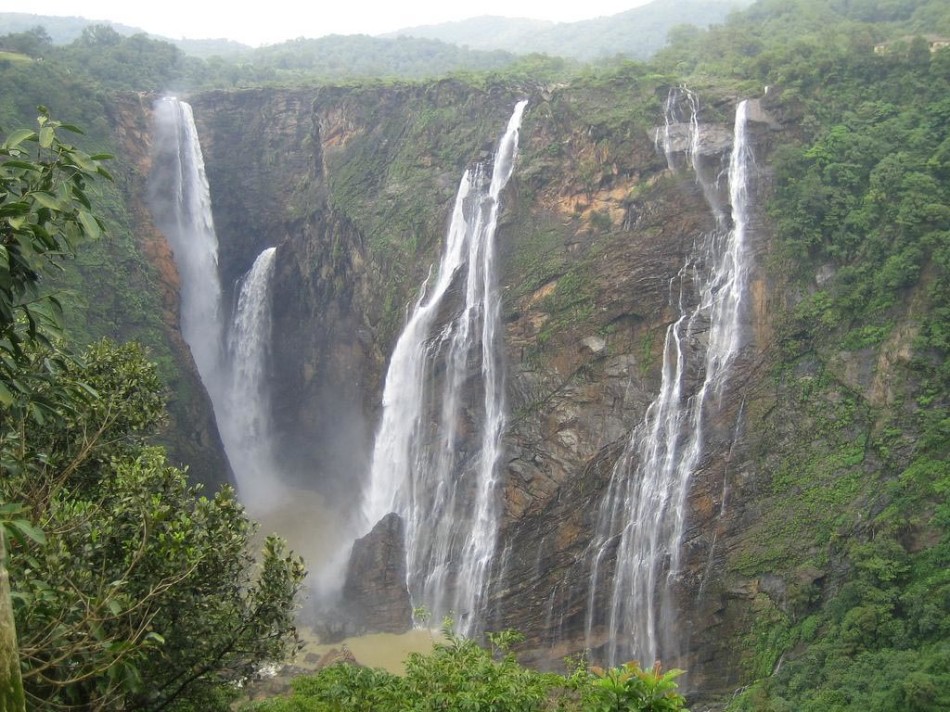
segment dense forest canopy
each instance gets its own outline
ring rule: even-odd
[[[684,83],[718,96],[760,95],[766,87],[781,109],[792,139],[776,150],[770,214],[777,238],[774,268],[794,295],[775,335],[782,365],[773,379],[785,389],[801,389],[797,417],[824,439],[793,454],[775,453],[775,470],[762,499],[783,517],[759,523],[760,548],[738,564],[750,576],[781,570],[802,574],[785,607],[763,607],[742,653],[749,686],[727,704],[735,710],[941,710],[950,708],[950,447],[950,359],[950,10],[944,0],[762,0],[708,29],[680,25],[648,64],[618,58],[585,65],[555,57],[466,50],[432,40],[327,37],[286,43],[236,57],[195,58],[166,42],[93,25],[68,44],[56,45],[42,26],[0,37],[0,121],[4,137],[0,234],[5,256],[24,240],[70,234],[78,239],[62,276],[35,266],[35,292],[10,291],[13,277],[0,278],[9,314],[0,333],[0,516],[6,532],[24,688],[36,709],[73,705],[107,709],[226,709],[231,685],[293,645],[291,612],[303,565],[274,539],[266,543],[260,575],[253,577],[248,546],[253,528],[229,490],[204,498],[153,444],[166,416],[161,393],[176,376],[161,330],[154,279],[130,232],[128,211],[114,185],[92,179],[101,153],[114,151],[110,119],[116,97],[129,92],[413,81],[451,73],[462,83],[544,87],[560,82],[604,99],[590,127],[609,132],[617,87],[635,86],[655,113],[666,88]],[[656,686],[671,679],[627,671],[585,672],[584,681],[530,677],[503,650],[496,662],[455,638],[402,682],[370,672],[340,672],[297,685],[296,698],[263,709],[359,709],[350,692],[372,690],[394,708],[446,679],[477,670],[542,710],[554,688],[571,704],[587,700],[590,709],[615,709],[604,698],[635,679]],[[905,337],[913,354],[896,403],[871,404],[843,385],[832,367],[841,354],[879,347]],[[39,104],[87,131],[69,146],[33,122]],[[76,192],[56,193],[42,171],[62,167],[51,151],[58,148]],[[40,317],[18,308],[35,298],[48,298],[52,287],[66,290]],[[835,583],[824,588],[804,574],[822,567],[837,571]],[[158,370],[138,346],[98,340],[106,336],[143,340]],[[666,686],[670,706],[682,703]],[[797,378],[806,363],[810,380]]]

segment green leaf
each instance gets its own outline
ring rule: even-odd
[[[3,148],[14,148],[26,140],[36,140],[36,133],[29,129],[20,129],[11,133],[3,144]]]
[[[25,537],[33,541],[38,544],[42,545],[46,543],[45,533],[41,530],[35,527],[27,521],[22,519],[10,521],[10,525]]]
[[[12,393],[1,380],[0,383],[0,405],[7,406],[11,405],[14,401],[14,397]]]
[[[95,239],[101,236],[101,228],[98,222],[92,214],[84,210],[80,210],[78,214],[79,220],[88,236]]]
[[[51,210],[60,211],[62,210],[62,205],[54,196],[46,192],[37,191],[30,194],[37,203]]]
[[[45,124],[40,130],[39,135],[39,144],[41,148],[51,148],[55,136],[55,132],[53,128]]]
[[[0,207],[0,218],[11,216],[16,216],[27,215],[30,211],[30,206],[27,202],[21,201],[7,204]]]
[[[65,324],[64,311],[61,303],[55,296],[50,296],[48,300],[51,310],[50,316],[55,325],[60,328]]]
[[[91,160],[87,155],[79,152],[71,152],[71,158],[74,163],[84,171],[92,173],[97,172],[97,166],[95,162]]]
[[[37,165],[26,161],[11,160],[3,162],[2,167],[7,169],[14,168],[24,170],[28,170],[32,172],[38,172]]]

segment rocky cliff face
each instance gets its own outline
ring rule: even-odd
[[[616,460],[659,389],[664,333],[672,320],[671,281],[680,274],[697,238],[715,226],[703,192],[689,171],[672,172],[653,141],[666,89],[631,69],[606,82],[549,88],[499,86],[471,87],[451,80],[423,86],[214,93],[192,98],[204,148],[221,250],[222,284],[234,283],[263,248],[277,245],[272,383],[278,449],[296,483],[328,493],[340,506],[354,502],[367,469],[387,359],[410,301],[437,257],[459,175],[467,163],[487,156],[517,98],[529,96],[520,158],[507,193],[500,231],[509,424],[505,439],[502,531],[491,579],[488,628],[515,627],[526,635],[524,658],[543,667],[590,646],[596,655],[605,642],[603,591],[589,601],[590,549],[599,506]],[[754,259],[745,328],[747,339],[720,403],[708,413],[704,454],[689,487],[681,572],[670,588],[677,616],[670,624],[664,663],[688,669],[688,688],[708,694],[733,690],[749,675],[750,630],[762,615],[783,615],[797,591],[821,589],[830,572],[771,558],[762,521],[783,508],[771,482],[805,438],[786,413],[810,423],[799,387],[818,367],[806,359],[778,378],[780,324],[797,299],[777,259],[765,206],[771,188],[770,155],[783,130],[781,99],[751,111],[756,169],[750,231]],[[362,548],[350,580],[378,608],[387,600],[403,622],[405,586],[393,572],[401,530],[392,523]],[[907,362],[899,339],[870,354],[837,356],[842,382],[874,399],[890,399],[887,374]],[[729,147],[735,98],[706,97],[700,114],[710,126],[704,160],[712,171]],[[151,251],[158,265],[168,265],[157,240]],[[696,299],[695,285],[686,277],[684,295]],[[607,551],[603,574],[610,577],[614,561]],[[705,335],[698,333],[689,349],[701,349]],[[872,427],[858,417],[853,428]],[[673,136],[674,153],[684,141]]]
[[[319,487],[326,493],[343,497],[350,490],[347,484],[365,468],[364,454],[370,437],[364,414],[376,385],[381,351],[367,335],[365,294],[370,275],[365,271],[361,237],[345,215],[334,210],[328,199],[320,123],[314,112],[315,92],[212,93],[195,98],[194,107],[202,138],[221,253],[222,285],[234,284],[264,248],[278,246],[273,302],[272,385],[275,427],[285,474],[293,483]]]
[[[566,146],[570,162],[578,164],[593,155],[598,171],[587,187],[561,178],[534,181],[539,198],[530,208],[532,223],[558,226],[562,267],[518,295],[522,275],[512,274],[506,287],[511,294],[508,332],[514,419],[511,430],[505,497],[507,519],[495,574],[493,626],[525,629],[538,664],[551,664],[588,647],[596,658],[605,642],[609,592],[601,585],[591,599],[592,538],[602,500],[613,469],[634,426],[641,420],[659,388],[664,331],[675,317],[672,291],[696,241],[715,227],[714,219],[692,172],[671,173],[655,146],[650,126],[632,126],[622,150],[597,143],[595,126],[580,134],[554,110],[551,119],[532,131],[528,151],[537,154],[550,145]],[[746,326],[751,339],[734,368],[724,399],[707,416],[704,456],[690,486],[681,575],[670,586],[677,617],[669,623],[663,662],[689,670],[688,687],[708,692],[736,687],[740,673],[729,647],[743,630],[748,591],[756,582],[726,580],[725,553],[741,544],[747,503],[742,490],[758,476],[746,450],[750,402],[757,398],[770,344],[769,281],[764,268],[770,233],[762,211],[769,186],[768,158],[774,126],[763,109],[753,116],[757,165],[755,211],[750,231],[755,261],[750,287],[753,298]],[[712,168],[731,147],[730,126],[708,126],[703,161]],[[600,579],[612,579],[616,557],[610,549],[601,559]],[[686,299],[697,299],[696,284],[685,287]],[[729,105],[705,109],[711,114],[730,112]],[[687,351],[704,348],[701,333]],[[673,141],[673,153],[686,150]]]

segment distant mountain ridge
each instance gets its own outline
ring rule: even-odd
[[[55,45],[69,44],[80,37],[85,27],[96,25],[107,25],[123,36],[141,34],[173,44],[189,55],[205,58],[212,56],[232,56],[252,51],[250,46],[226,38],[192,39],[176,39],[148,33],[143,29],[106,20],[99,20],[76,16],[65,17],[13,12],[1,12],[0,17],[0,35],[25,32],[39,26],[43,27]]]
[[[678,25],[689,24],[702,27],[722,22],[730,12],[748,6],[753,0],[655,0],[649,3],[618,14],[569,23],[555,23],[539,20],[493,16],[484,16],[453,22],[405,28],[384,36],[390,37],[407,36],[434,39],[482,50],[503,50],[519,54],[543,53],[583,60],[590,60],[619,54],[645,60],[665,45],[668,31]]]
[[[669,30],[677,25],[688,24],[703,27],[722,22],[731,11],[750,5],[753,0],[654,0],[649,3],[618,14],[569,23],[559,23],[543,20],[494,16],[480,16],[458,21],[407,28],[379,36],[387,39],[406,37],[439,41],[473,50],[490,51],[501,50],[517,54],[541,53],[587,61],[619,54],[637,59],[646,59],[665,46]],[[56,45],[68,44],[79,37],[86,26],[101,24],[109,25],[124,37],[142,33],[152,38],[169,42],[189,55],[205,58],[213,56],[230,57],[254,52],[253,47],[228,39],[176,39],[148,33],[141,29],[104,20],[92,20],[78,16],[62,17],[23,13],[0,13],[0,35],[27,31],[39,25],[44,27]],[[273,48],[289,43],[277,43]]]

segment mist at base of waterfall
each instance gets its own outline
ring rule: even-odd
[[[318,492],[276,484],[264,507],[245,504],[248,515],[259,524],[256,538],[261,545],[266,536],[276,534],[286,540],[289,549],[303,557],[307,572],[304,590],[301,595],[301,612],[304,619],[314,607],[332,603],[337,593],[342,587],[342,579],[352,540],[345,517],[339,508],[333,506]]]

